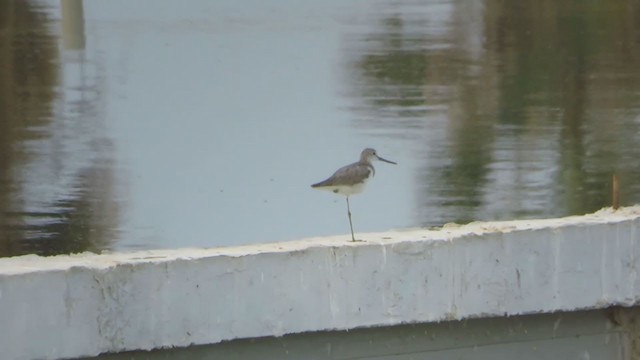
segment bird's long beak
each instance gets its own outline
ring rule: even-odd
[[[397,165],[397,163],[392,161],[388,160],[376,155],[377,159],[381,161],[396,165]]]

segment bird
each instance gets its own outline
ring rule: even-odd
[[[330,191],[337,194],[344,195],[346,198],[349,222],[351,231],[352,241],[356,241],[354,234],[349,201],[349,196],[357,194],[362,192],[367,181],[375,175],[375,169],[372,164],[373,159],[396,165],[398,163],[383,158],[378,155],[375,149],[370,148],[366,148],[361,152],[359,161],[353,163],[339,168],[335,173],[325,180],[311,185],[312,188],[321,190]]]

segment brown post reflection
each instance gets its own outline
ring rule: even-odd
[[[100,103],[103,99],[102,91],[104,78],[100,72],[83,72],[88,67],[96,66],[87,61],[67,63],[68,72],[78,74],[68,90],[59,74],[62,65],[58,45],[58,35],[54,33],[48,10],[41,3],[19,0],[0,1],[0,154],[0,257],[32,253],[46,255],[107,249],[114,238],[118,220],[118,209],[115,190],[111,141],[104,136]],[[65,48],[82,49],[84,44],[82,1],[61,1],[64,18]],[[74,96],[66,96],[67,91],[75,91]]]
[[[23,164],[28,161],[29,155],[21,145],[25,142],[37,139],[43,135],[28,129],[44,126],[48,122],[54,97],[53,89],[58,80],[58,70],[56,66],[58,55],[56,40],[48,31],[48,21],[31,1],[9,0],[0,2],[0,154],[0,231],[0,257],[21,253],[20,247],[22,220],[20,213],[23,205],[21,194],[24,189],[16,175]]]
[[[62,42],[64,50],[79,50],[85,48],[84,17],[83,8],[83,0],[61,0],[60,4],[62,16]]]

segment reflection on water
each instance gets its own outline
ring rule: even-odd
[[[354,88],[351,96],[364,99],[355,108],[364,118],[384,118],[374,126],[422,140],[425,154],[432,161],[420,170],[416,192],[420,202],[417,209],[424,226],[451,221],[466,222],[479,219],[555,216],[590,212],[609,204],[612,173],[617,173],[625,179],[624,196],[628,202],[637,201],[640,195],[638,158],[640,151],[637,145],[640,96],[640,73],[636,64],[640,57],[640,7],[636,2],[598,3],[539,1],[509,2],[488,0],[483,3],[452,2],[441,11],[442,3],[436,3],[420,12],[411,7],[392,7],[378,20],[379,30],[350,39],[360,52],[353,54]],[[431,23],[440,30],[425,34]],[[441,24],[443,17],[452,21]]]
[[[610,204],[611,174],[619,174],[623,205],[640,200],[640,149],[636,145],[640,124],[640,4],[633,0],[613,2],[553,1],[476,1],[318,2],[194,1],[177,6],[147,0],[126,6],[116,0],[0,1],[0,257],[28,253],[49,254],[110,249],[230,245],[348,232],[343,199],[330,200],[307,189],[310,183],[340,165],[354,160],[362,147],[373,146],[402,165],[379,173],[370,190],[353,201],[356,232],[487,219],[547,217],[589,212]]]
[[[100,79],[91,65],[86,63],[80,54],[67,54],[71,58],[63,63],[54,26],[49,18],[50,10],[33,1],[0,1],[0,80],[4,86],[0,87],[1,114],[0,145],[2,153],[0,160],[0,227],[0,254],[5,256],[25,253],[52,254],[108,249],[116,216],[116,204],[112,202],[111,163],[109,141],[101,137],[99,124],[102,119]]]

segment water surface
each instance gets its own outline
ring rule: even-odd
[[[529,1],[279,1],[65,1],[0,1],[0,218],[0,256],[195,246],[213,247],[349,233],[344,198],[309,189],[310,184],[326,178],[338,167],[356,160],[363,147],[371,147],[400,165],[377,164],[376,178],[352,202],[355,231],[364,232],[479,220],[552,217],[591,212],[610,204],[611,175],[619,175],[623,205],[639,201],[640,66],[640,7],[637,2]]]

